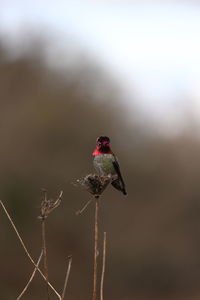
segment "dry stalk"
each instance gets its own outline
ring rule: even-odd
[[[93,300],[96,300],[97,298],[97,276],[98,258],[98,216],[99,204],[98,199],[96,199],[95,204],[95,228],[94,245],[94,265],[93,282]]]
[[[45,275],[46,280],[47,282],[49,277],[48,274],[48,268],[47,255],[46,238],[46,227],[45,220],[47,219],[42,219],[42,247],[44,255],[43,258],[44,275]],[[50,293],[48,284],[46,284],[47,298],[49,300],[50,300]]]
[[[17,300],[20,300],[28,288],[34,277],[37,270],[37,268],[35,267],[31,276],[28,282],[20,294],[17,298]],[[42,258],[43,254],[43,250],[42,250],[37,262],[36,265],[38,267]]]
[[[104,278],[105,270],[106,254],[106,240],[107,242],[106,232],[104,232],[103,241],[103,254],[102,269],[101,279],[100,288],[100,300],[103,300],[103,296],[104,284]]]
[[[97,282],[98,260],[98,237],[99,235],[98,222],[99,198],[100,196],[111,182],[114,178],[110,175],[89,174],[84,177],[80,179],[79,179],[75,182],[80,185],[93,195],[95,200],[95,214],[94,235],[94,260],[93,281],[93,300],[97,300]],[[106,239],[106,235],[104,235],[104,251],[103,256],[104,254],[101,282],[101,297],[103,297],[103,286],[105,267],[105,255]],[[91,200],[86,203],[86,204],[82,209],[77,212],[78,214],[82,213],[91,202]]]
[[[81,209],[76,212],[76,215],[79,215],[83,213],[91,202],[92,202],[92,199],[90,199]]]
[[[42,223],[42,240],[43,258],[44,258],[43,263],[44,269],[44,273],[46,280],[47,283],[48,281],[49,276],[48,273],[48,265],[47,254],[46,235],[46,220],[49,214],[56,208],[60,205],[62,199],[63,191],[61,191],[57,199],[56,200],[47,198],[47,192],[44,188],[43,191],[43,199],[41,203],[41,213],[39,217],[41,219]],[[48,284],[46,284],[47,295],[47,299],[50,300],[50,292]]]
[[[64,300],[65,295],[66,291],[66,289],[70,273],[71,269],[72,260],[72,256],[69,256],[68,259],[68,266],[65,278],[63,290],[61,298],[63,299],[61,300]]]
[[[47,283],[50,288],[51,288],[60,300],[62,300],[60,295],[56,290],[50,283],[51,282],[47,281],[45,276],[38,266],[37,265],[31,256],[26,247],[16,227],[4,205],[2,201],[0,199],[0,203],[7,217],[15,232],[27,256],[31,262],[35,267],[42,277]]]

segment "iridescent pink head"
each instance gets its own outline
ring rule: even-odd
[[[93,155],[97,155],[108,154],[112,153],[110,146],[110,141],[109,137],[105,136],[101,136],[97,138],[96,143],[96,148],[93,153]]]
[[[110,141],[109,137],[105,136],[101,136],[97,138],[96,143],[97,147],[108,147],[110,145]]]

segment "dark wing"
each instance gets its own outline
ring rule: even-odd
[[[118,178],[112,182],[112,185],[117,189],[123,192],[124,195],[127,195],[125,184],[121,174],[120,167],[118,162],[115,156],[114,155],[115,160],[113,161],[113,165],[116,172],[118,176]]]

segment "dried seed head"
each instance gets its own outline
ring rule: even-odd
[[[60,205],[62,199],[63,191],[61,191],[57,199],[48,199],[47,196],[47,191],[43,189],[43,198],[41,203],[41,207],[40,214],[39,218],[44,220],[45,219],[46,219],[51,212]]]
[[[101,175],[93,174],[89,174],[84,177],[80,179],[77,180],[77,183],[83,187],[89,192],[97,198],[100,196],[112,180],[112,176],[110,175]]]

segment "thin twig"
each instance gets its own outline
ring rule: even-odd
[[[45,220],[47,219],[43,218],[42,221],[42,243],[43,255],[44,253],[43,258],[44,273],[46,280],[46,287],[47,295],[47,299],[50,300],[50,294],[49,287],[47,281],[48,283],[48,270],[47,255],[46,238],[46,231]]]
[[[50,213],[56,208],[60,205],[62,199],[63,191],[61,191],[57,199],[56,200],[47,198],[47,191],[46,189],[42,189],[43,194],[43,198],[41,204],[41,209],[39,219],[41,219],[42,223],[42,239],[43,257],[44,257],[43,261],[44,273],[46,280],[47,283],[48,281],[48,264],[47,255],[46,236],[46,220]],[[47,300],[50,300],[50,293],[49,286],[50,285],[46,284],[47,298]]]
[[[70,273],[72,261],[72,256],[69,256],[68,259],[68,266],[65,279],[64,284],[63,290],[62,294],[61,299],[64,300],[65,295],[66,291],[66,289]]]
[[[28,288],[34,277],[37,270],[37,268],[35,267],[31,276],[28,282],[20,294],[17,298],[17,300],[20,300]],[[37,266],[38,267],[42,258],[43,254],[43,250],[42,250],[40,255],[36,264]]]
[[[92,199],[90,199],[81,209],[76,212],[76,215],[79,215],[83,213],[90,203],[91,203]]]
[[[103,255],[102,270],[101,278],[100,289],[100,300],[103,300],[103,296],[104,280],[105,269],[106,255],[106,232],[104,232],[103,241]]]
[[[95,204],[95,229],[94,246],[94,266],[93,283],[93,300],[96,300],[97,290],[97,269],[98,263],[97,265],[98,249],[98,214],[99,204],[98,199],[96,199]]]
[[[4,205],[2,201],[0,199],[0,203],[4,211],[12,226],[22,246],[27,256],[32,263],[35,267],[42,277],[48,284],[48,285],[54,292],[60,300],[62,300],[60,295],[59,294],[55,289],[50,283],[50,282],[46,280],[45,275],[43,273],[34,261],[30,254],[29,253],[19,233],[16,227]]]
[[[39,217],[38,218],[42,220],[47,218],[49,214],[59,206],[61,202],[63,194],[63,191],[61,191],[57,199],[56,200],[52,199],[48,199],[47,196],[47,190],[43,189],[42,191],[44,196],[43,195],[43,199],[41,203],[41,213]]]

